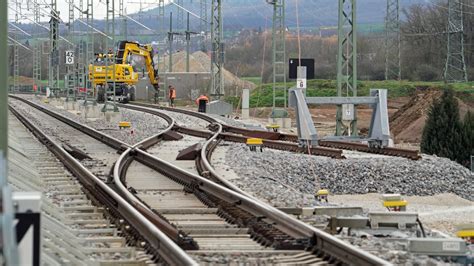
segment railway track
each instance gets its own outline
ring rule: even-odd
[[[177,112],[188,116],[192,116],[208,122],[212,131],[215,131],[220,124],[224,130],[219,134],[218,139],[231,142],[240,143],[246,143],[248,137],[251,137],[249,132],[254,132],[254,131],[232,127],[238,129],[234,132],[230,131],[226,132],[224,131],[230,126],[224,125],[217,120],[207,115],[200,113],[182,109],[163,107],[149,104],[139,103],[132,103],[134,104],[121,105],[119,106],[138,111],[153,113],[152,109],[163,110],[169,112]],[[285,141],[266,139],[265,138],[269,132],[263,131],[261,132],[265,134],[262,146],[274,149],[294,152],[299,153],[308,153],[308,150],[299,146],[295,143]],[[342,151],[343,150],[323,147],[314,147],[309,150],[310,155],[326,156],[337,159],[343,159]],[[186,126],[177,125],[174,129],[178,132],[185,134],[203,138],[209,138],[213,136],[212,132],[208,130],[185,127]],[[241,134],[241,132],[247,132],[247,134]]]
[[[104,218],[104,209],[92,204],[83,191],[81,185],[70,172],[65,169],[63,164],[37,140],[30,133],[11,113],[9,117],[10,143],[10,171],[14,172],[10,174],[9,182],[19,191],[42,191],[41,205],[43,210],[41,234],[43,238],[42,260],[48,265],[58,265],[72,263],[76,265],[98,263],[118,263],[130,265],[154,264],[150,256],[140,249],[127,245],[126,238],[120,236],[122,228],[116,226]],[[24,171],[16,171],[20,169]]]
[[[155,220],[141,213],[149,213],[148,210],[144,210],[133,206],[122,196],[128,191],[122,191],[122,195],[118,193],[110,186],[94,174],[76,159],[63,149],[61,143],[55,140],[46,134],[42,128],[10,106],[10,110],[62,163],[79,181],[87,193],[88,198],[97,206],[102,206],[109,220],[121,228],[131,245],[135,245],[140,247],[149,252],[153,257],[154,261],[175,265],[193,265],[197,263],[187,254],[172,240],[166,235],[163,228],[159,228],[156,223],[159,217],[154,216]],[[44,108],[39,105],[16,96],[9,96],[12,98],[23,102],[51,116],[83,133],[82,137],[89,136],[117,150],[122,150],[127,147],[125,144],[104,134],[86,126],[77,123],[57,113]],[[151,141],[153,137],[143,141],[145,144]],[[129,192],[131,198],[134,198]]]
[[[298,135],[287,134],[283,133],[254,130],[223,124],[223,132],[220,138],[221,138],[227,141],[245,143],[247,137],[256,137],[264,139],[264,146],[271,148],[296,152],[305,153],[309,153],[294,143],[298,142]],[[421,159],[420,153],[416,150],[403,149],[390,147],[382,148],[372,148],[365,144],[343,141],[331,141],[319,140],[319,147],[311,149],[310,153],[314,155],[326,156],[334,158],[342,159],[343,157],[341,149],[392,156],[408,158],[408,159],[417,160]],[[214,124],[219,123],[217,120],[204,114],[182,109],[163,107],[150,104],[140,103],[134,103],[129,105],[141,106],[170,111],[178,112],[192,116],[194,116]]]
[[[177,258],[182,260],[179,264],[192,264],[188,257],[190,253],[196,258],[203,256],[209,258],[208,254],[222,254],[235,252],[236,247],[242,246],[255,251],[256,245],[262,250],[271,250],[266,253],[272,262],[289,263],[339,263],[373,265],[386,264],[386,262],[357,249],[334,237],[297,220],[272,207],[218,184],[211,180],[178,167],[171,163],[150,154],[146,150],[163,140],[174,125],[171,121],[170,126],[158,134],[135,145],[131,146],[116,143],[106,135],[83,126],[76,125],[75,128],[123,152],[115,164],[113,172],[113,183],[108,186],[95,178],[95,183],[91,185],[91,180],[83,180],[89,191],[93,191],[94,196],[111,208],[111,212],[115,212],[126,218],[128,224],[136,230],[135,238],[148,240],[145,247],[153,251],[165,262],[175,265]],[[168,182],[168,190],[160,191],[164,203],[168,199],[178,205],[181,199],[175,192],[182,192],[185,198],[192,195],[193,199],[187,201],[196,208],[154,208],[141,197],[137,197],[127,189],[129,167],[133,168],[134,160],[154,170],[151,177],[160,182]],[[205,167],[207,155],[221,133],[223,127],[219,125],[218,130],[206,141],[201,152],[202,163]],[[178,258],[175,257],[176,251],[163,235],[156,236],[157,232],[162,232],[175,242],[190,250],[188,254],[178,253]],[[214,229],[218,225],[225,229],[219,234],[215,234]],[[68,119],[50,111],[49,115],[53,115],[60,120]],[[116,201],[111,203],[109,198],[105,198],[105,191]],[[250,256],[250,261],[260,261],[258,256]],[[117,202],[125,205],[117,210]],[[214,243],[214,239],[219,239],[222,244]],[[173,187],[169,181],[170,179],[176,182]],[[207,218],[200,218],[203,213],[199,213],[203,211]],[[115,188],[119,195],[115,194],[111,187]],[[229,238],[229,233],[233,230],[234,234]],[[74,120],[66,123],[75,124]],[[70,166],[75,172],[80,171]],[[132,215],[123,210],[131,212],[135,211]],[[141,220],[134,219],[141,215]],[[44,143],[55,143],[49,140]],[[154,207],[167,206],[161,204]],[[159,220],[153,222],[152,217]],[[78,164],[77,160],[71,160]]]

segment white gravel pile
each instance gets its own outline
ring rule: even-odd
[[[89,126],[95,129],[111,136],[117,139],[132,145],[144,139],[152,136],[158,133],[168,126],[167,122],[163,119],[154,115],[136,111],[130,110],[123,108],[119,108],[120,121],[131,122],[131,128],[120,129],[117,122],[110,122],[106,120],[105,116],[101,114],[99,118],[88,120],[81,116],[72,113],[64,109],[57,108],[50,104],[46,104],[42,102],[37,98],[31,98],[34,102],[44,107],[57,112],[75,121]],[[98,105],[99,111],[103,105]]]
[[[242,145],[231,145],[226,154],[226,162],[241,178],[234,181],[238,186],[260,198],[266,199],[277,206],[285,205],[289,206],[302,204],[303,199],[309,200],[316,190],[316,181],[320,180],[322,188],[326,188],[335,194],[396,193],[421,196],[445,193],[452,193],[469,200],[474,200],[474,175],[467,169],[458,164],[447,159],[424,155],[423,159],[416,161],[395,157],[346,159],[342,160],[264,149],[263,153],[249,151],[249,147]]]

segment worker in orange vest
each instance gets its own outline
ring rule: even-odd
[[[208,101],[209,103],[209,99],[208,97],[204,95],[200,95],[196,100],[196,104],[198,105],[198,112],[206,113],[206,105]]]
[[[174,101],[176,97],[176,89],[171,85],[169,85],[169,97],[170,105],[171,107],[175,107]]]

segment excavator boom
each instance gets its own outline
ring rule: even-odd
[[[153,59],[154,55],[151,45],[142,45],[138,43],[129,41],[121,41],[119,44],[117,53],[116,62],[118,64],[128,64],[130,59],[130,55],[135,55],[142,56],[145,60],[146,67],[150,81],[153,86],[157,91],[159,88],[159,82],[158,71],[155,66]]]

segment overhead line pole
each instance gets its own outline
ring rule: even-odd
[[[357,97],[357,31],[356,8],[356,0],[339,0],[338,31],[338,45],[337,68],[337,93],[338,97],[346,96],[353,97]],[[342,105],[337,105],[336,124],[336,136],[340,136],[343,135],[343,122]],[[352,136],[358,136],[357,125],[357,115],[356,106],[354,105],[352,110],[353,114],[353,118],[347,128],[349,129]]]
[[[271,118],[284,118],[288,117],[287,106],[287,95],[286,72],[286,44],[285,7],[285,0],[267,0],[267,2],[273,5],[272,32],[272,62],[273,70],[272,75],[273,101]]]
[[[211,47],[212,51],[211,64],[211,91],[210,95],[216,100],[219,100],[224,94],[224,76],[223,76],[224,58],[223,28],[222,5],[222,0],[212,0],[211,19],[211,40],[212,42]]]
[[[387,0],[385,26],[385,80],[401,80],[401,45],[400,22],[400,9],[399,0]]]
[[[67,70],[67,75],[65,76],[66,96],[66,101],[72,100],[76,102],[76,93],[75,89],[77,88],[77,69],[76,67],[78,63],[74,62],[74,64],[66,64]],[[74,0],[70,0],[68,7],[69,7],[68,33],[70,41],[74,42]],[[69,44],[68,48],[71,52],[75,48],[73,45]],[[74,54],[74,60],[76,60],[77,56],[78,55]]]
[[[447,83],[463,82],[467,82],[467,73],[465,61],[464,48],[464,36],[463,13],[463,5],[461,0],[448,0],[448,27],[447,58],[445,67],[444,78]]]
[[[49,69],[49,80],[48,85],[51,91],[53,91],[55,97],[58,97],[59,89],[59,49],[58,45],[59,31],[59,21],[56,15],[57,13],[57,0],[51,0],[51,8],[50,31],[50,38]]]
[[[16,230],[14,230],[14,218],[13,205],[11,199],[12,191],[8,184],[8,102],[8,46],[7,42],[8,30],[8,22],[7,1],[0,1],[0,52],[0,79],[0,241],[3,243],[2,248],[3,263],[7,265],[18,265],[18,252],[16,242]]]
[[[13,34],[13,39],[17,42],[14,42],[13,47],[13,90],[15,93],[19,91],[19,45],[17,44],[18,40],[18,34],[15,30]],[[19,16],[18,12],[22,12],[21,11],[20,1],[16,1],[17,11],[19,11],[15,13],[15,23],[18,24],[19,22]]]
[[[190,31],[190,15],[191,14],[187,13],[187,28],[185,33],[186,39],[186,72],[190,72],[190,49],[191,35],[196,34],[198,33]]]

